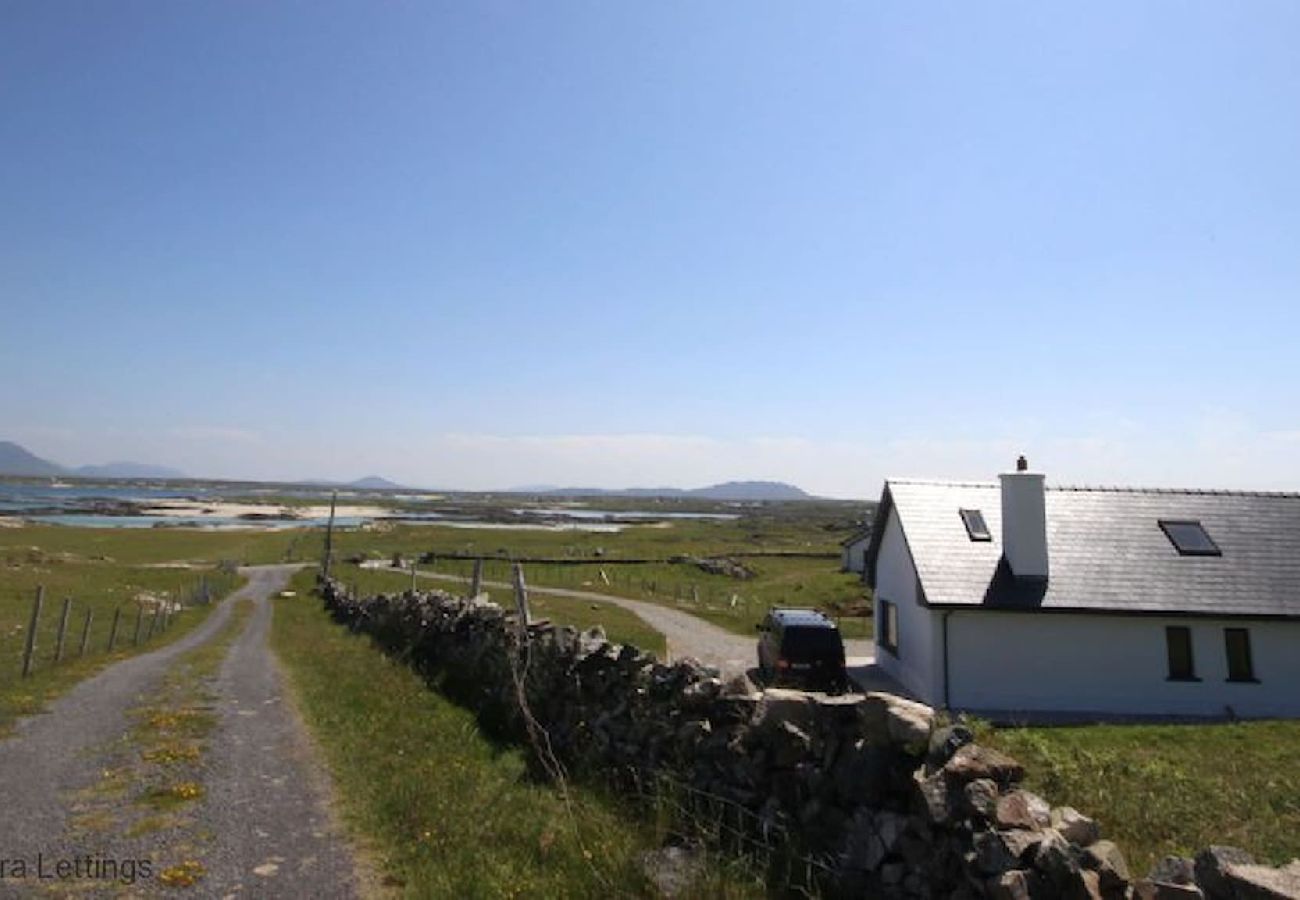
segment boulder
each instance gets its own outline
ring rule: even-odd
[[[977,870],[984,876],[997,876],[1014,868],[1019,862],[1019,856],[1010,851],[998,832],[990,830],[976,833],[972,840],[975,856],[974,863]]]
[[[977,744],[968,744],[958,749],[941,770],[946,780],[963,785],[978,779],[988,779],[1004,786],[1022,781],[1024,774],[1024,768],[1019,762],[999,751]]]
[[[1057,830],[1072,843],[1084,847],[1090,845],[1100,838],[1100,828],[1094,820],[1080,813],[1076,809],[1067,806],[1051,810],[1050,825]]]
[[[1073,847],[1059,832],[1049,829],[1044,832],[1034,856],[1034,868],[1043,874],[1053,888],[1063,895],[1073,893],[1079,881],[1080,866]]]
[[[1300,900],[1300,859],[1285,867],[1279,868],[1251,864],[1229,865],[1224,873],[1224,879],[1238,900]]]
[[[970,729],[963,724],[957,723],[934,729],[930,736],[926,764],[931,771],[941,768],[959,748],[974,742],[974,736]]]
[[[755,716],[754,727],[761,732],[773,733],[784,723],[794,724],[801,732],[807,733],[811,732],[815,719],[814,701],[810,695],[804,692],[791,689],[777,688],[770,688],[763,691]]]
[[[868,692],[859,707],[864,735],[869,741],[897,746],[919,755],[927,752],[935,711],[927,705],[891,694],[880,692]]]
[[[905,771],[900,772],[895,753],[887,748],[869,744],[864,740],[859,740],[848,746],[842,748],[831,770],[830,775],[841,804],[848,808],[860,805],[880,806],[885,796],[899,789],[910,789],[911,775]]]
[[[850,867],[867,871],[876,871],[888,857],[895,853],[909,821],[907,817],[887,811],[874,812],[868,809],[859,809],[853,818],[846,840],[846,862]]]
[[[773,767],[784,769],[792,767],[805,760],[811,753],[812,741],[808,734],[791,722],[783,720],[768,738]]]
[[[1120,849],[1114,842],[1105,839],[1095,841],[1083,851],[1081,863],[1085,869],[1095,872],[1099,879],[1099,889],[1105,898],[1123,898],[1130,883],[1130,875],[1127,863]]]
[[[967,812],[986,820],[994,819],[999,799],[999,789],[997,783],[989,779],[979,778],[965,785],[964,790],[965,805]]]
[[[1196,855],[1194,862],[1194,872],[1197,885],[1209,900],[1234,900],[1234,892],[1231,884],[1226,877],[1226,871],[1230,866],[1241,865],[1254,865],[1255,859],[1244,850],[1227,846],[1213,845],[1204,849]]]
[[[1024,789],[1016,789],[998,798],[995,804],[993,819],[998,828],[1036,830],[1047,827],[1051,824],[1050,805],[1040,797]]]
[[[705,678],[685,686],[681,694],[681,701],[683,708],[695,710],[705,708],[715,700],[721,693],[723,685],[719,678]]]
[[[1037,853],[1037,848],[1045,836],[1045,832],[1017,829],[997,833],[1010,854],[1019,862],[1032,863],[1033,859]]]
[[[704,869],[703,855],[683,846],[669,846],[641,854],[641,865],[647,877],[655,886],[662,897],[671,898],[688,895],[693,884]]]
[[[756,692],[755,686],[745,674],[738,673],[731,676],[723,683],[721,695],[728,697],[735,696],[748,696]]]
[[[928,823],[941,826],[949,823],[958,811],[952,794],[952,784],[940,773],[916,779],[916,793],[917,801],[913,804]]]
[[[1165,856],[1151,871],[1148,876],[1148,881],[1178,885],[1190,885],[1195,883],[1195,871],[1193,859],[1175,856]]]
[[[1083,868],[1079,874],[1078,887],[1073,895],[1081,900],[1109,900],[1102,892],[1100,884],[1100,877],[1097,872]],[[1125,900],[1122,892],[1116,900]]]
[[[989,896],[995,900],[1036,900],[1047,896],[1047,890],[1042,878],[1037,872],[1024,870],[1011,870],[990,881],[986,889]]]

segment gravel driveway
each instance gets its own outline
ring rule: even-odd
[[[617,605],[635,613],[649,625],[665,635],[670,659],[692,657],[707,665],[718,667],[724,674],[745,673],[756,665],[756,637],[735,634],[689,613],[653,603],[589,591],[529,585],[528,592],[574,598],[587,601]],[[851,666],[856,668],[871,665],[873,648],[870,640],[845,640],[845,649]],[[418,572],[420,577],[465,583],[469,579],[440,573]],[[483,581],[483,587],[512,590],[512,586],[502,582]]]

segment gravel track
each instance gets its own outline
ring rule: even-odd
[[[280,590],[298,566],[262,566],[243,569],[250,582],[218,606],[194,631],[166,647],[119,662],[77,685],[42,713],[17,722],[13,735],[0,743],[0,865],[8,865],[7,877],[0,878],[0,897],[57,896],[120,896],[121,883],[79,876],[64,881],[37,878],[38,861],[47,871],[58,862],[91,855],[100,860],[145,859],[185,837],[187,848],[207,869],[203,879],[183,893],[192,897],[356,897],[355,857],[331,823],[326,788],[300,721],[283,698],[283,680],[267,643],[271,595]],[[213,638],[228,620],[235,601],[253,599],[256,610],[229,652],[213,687],[220,721],[202,760],[206,797],[194,810],[183,835],[175,831],[129,836],[113,825],[116,817],[89,831],[73,815],[92,794],[99,804],[131,805],[130,790],[116,800],[104,800],[101,781],[109,768],[134,755],[128,712],[151,700],[177,658]],[[165,890],[154,873],[127,889],[131,896],[152,895]],[[26,877],[14,878],[16,860],[26,864]],[[202,835],[190,849],[189,835]]]
[[[0,743],[0,859],[24,859],[33,865],[39,853],[51,858],[63,849],[68,816],[66,796],[97,785],[101,775],[99,761],[105,748],[123,739],[129,727],[124,713],[156,688],[170,662],[215,635],[230,615],[230,599],[219,605],[194,631],[165,647],[117,663],[72,688],[43,712],[18,721],[11,736]],[[15,889],[14,884],[0,883],[0,892]],[[252,583],[238,593],[244,594],[254,587]]]
[[[286,700],[283,675],[268,645],[271,616],[270,595],[282,589],[295,567],[275,571],[275,581],[255,593],[255,613],[225,659],[216,687],[221,699],[221,722],[209,746],[212,768],[207,781],[207,801],[199,816],[215,836],[206,856],[208,871],[205,883],[213,896],[297,898],[353,897],[358,895],[353,855],[329,814],[328,785],[317,763],[305,729],[291,703]]]

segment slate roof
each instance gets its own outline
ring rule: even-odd
[[[855,532],[851,535],[840,542],[840,545],[845,547],[859,542],[864,539],[869,539],[873,536],[874,530],[872,527],[865,527]]]
[[[1000,489],[997,483],[955,483],[891,480],[886,482],[877,519],[882,533],[891,508],[897,511],[928,605],[968,608],[1068,610],[1116,613],[1173,613],[1300,618],[1300,494],[1144,489],[1048,487],[1045,496],[1048,537],[1049,580],[1036,585],[1015,579],[1002,559]],[[1159,526],[1160,519],[1199,520],[1222,552],[1221,556],[1181,556]],[[958,511],[962,508],[981,509],[993,540],[970,541]],[[867,578],[874,587],[879,535],[867,551]]]

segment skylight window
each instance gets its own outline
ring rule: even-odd
[[[1160,527],[1180,554],[1186,556],[1222,556],[1221,550],[1210,537],[1199,521],[1189,520],[1159,520]]]
[[[991,541],[991,535],[981,511],[977,509],[959,509],[960,514],[971,541]]]

